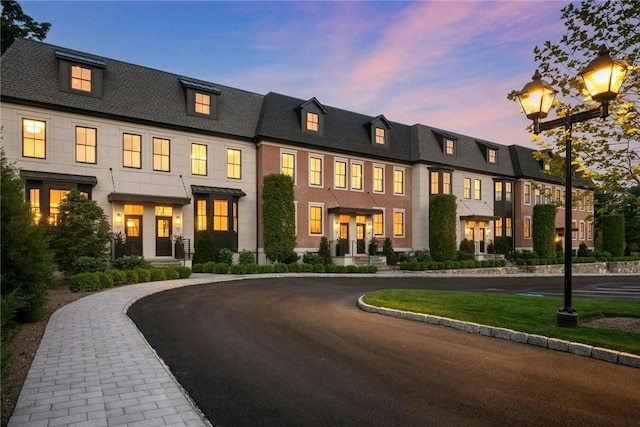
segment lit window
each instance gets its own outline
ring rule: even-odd
[[[495,182],[494,185],[495,188],[494,189],[495,201],[502,201],[502,195],[503,187],[502,182]]]
[[[309,112],[307,112],[306,117],[306,129],[310,131],[314,131],[317,132],[319,128],[319,115],[315,113]]]
[[[453,155],[455,152],[455,150],[454,141],[450,139],[446,139],[445,142],[445,154],[449,155]]]
[[[511,237],[512,235],[512,219],[508,217],[509,218],[505,218],[505,234],[507,237]]]
[[[500,237],[502,236],[503,228],[503,222],[502,218],[497,218],[495,221],[495,235],[496,237]]]
[[[549,171],[550,169],[550,163],[548,161],[544,161],[543,165],[543,169],[546,171]]]
[[[531,204],[531,188],[530,184],[524,184],[524,204],[529,205]]]
[[[562,194],[560,189],[558,188],[556,188],[555,191],[555,202],[561,202],[562,198]]]
[[[585,225],[584,221],[580,221],[579,226],[579,236],[580,240],[584,240],[585,238]]]
[[[196,208],[196,227],[198,231],[207,231],[207,200],[198,200]]]
[[[471,179],[469,178],[464,178],[464,198],[467,199],[471,199]]]
[[[337,188],[346,189],[347,185],[347,177],[346,175],[347,163],[343,161],[336,161],[334,166],[335,170],[335,181],[334,185],[336,189]]]
[[[505,185],[505,200],[508,202],[512,201],[512,183],[510,182],[506,182]]]
[[[445,194],[451,194],[451,173],[449,172],[442,172],[442,184],[443,182],[442,193]]]
[[[191,169],[193,175],[200,175],[207,176],[207,146],[202,144],[191,143]]]
[[[524,220],[524,238],[526,239],[530,239],[531,237],[531,218],[527,217],[525,217]]]
[[[373,169],[373,191],[377,193],[383,193],[384,191],[384,167],[378,166],[374,166]]]
[[[363,164],[351,163],[351,190],[363,190]]]
[[[222,200],[214,200],[213,204],[214,208],[213,227],[213,231],[228,231],[228,216],[229,212],[228,207],[228,201]]]
[[[585,195],[583,194],[579,194],[578,197],[578,208],[580,211],[584,211],[585,209]]]
[[[384,145],[385,143],[385,129],[377,127],[375,129],[375,143],[377,144]]]
[[[173,207],[169,206],[155,206],[154,212],[155,211],[155,216],[164,216],[168,217],[173,215]]]
[[[373,217],[373,231],[374,235],[379,236],[383,235],[384,233],[384,216],[381,212],[380,214],[374,214]]]
[[[96,129],[77,126],[76,129],[76,161],[80,163],[87,163],[96,164]]]
[[[227,150],[227,178],[232,179],[241,179],[241,150],[229,148]]]
[[[439,194],[439,173],[437,172],[431,172],[430,175],[430,194]]]
[[[87,92],[91,92],[91,69],[90,69],[74,65],[71,68],[71,89],[78,90]]]
[[[404,236],[404,211],[394,211],[394,236],[396,237],[400,237]]]
[[[576,220],[572,220],[572,240],[577,240],[577,222]]]
[[[40,189],[29,189],[29,201],[30,211],[32,218],[32,222],[37,225],[41,220],[40,197]]]
[[[131,168],[141,168],[141,136],[137,135],[124,133],[123,136],[123,166]]]
[[[46,152],[45,132],[46,128],[46,123],[42,121],[30,119],[22,119],[23,139],[22,149],[24,157],[39,158],[44,159]]]
[[[589,222],[591,221],[587,222],[587,240],[593,240],[593,222]]]
[[[482,199],[481,190],[481,180],[477,179],[475,180],[474,181],[474,199],[476,200],[480,200]]]
[[[310,157],[309,164],[309,185],[314,186],[322,186],[323,184],[322,171],[323,173],[323,159],[318,157]]]
[[[163,171],[167,172],[170,171],[170,141],[167,139],[157,138],[153,138],[153,169],[156,171]]]
[[[492,164],[495,164],[497,161],[497,153],[495,149],[488,149],[488,162]]]
[[[290,177],[295,178],[295,155],[291,153],[282,153],[281,164],[281,174],[292,176]]]
[[[534,190],[535,204],[537,205],[541,203],[541,197],[540,190],[539,188],[535,188]]]
[[[49,223],[51,225],[57,225],[59,220],[60,209],[60,205],[70,191],[68,190],[64,190],[50,189],[49,194],[49,214],[50,212]]]
[[[394,194],[399,195],[403,195],[404,193],[404,170],[401,170],[398,169],[394,170]]]
[[[578,200],[578,192],[576,191],[572,191],[571,194],[571,200],[572,210],[576,210],[578,209],[578,205],[576,204],[576,200]]]
[[[195,92],[195,113],[210,115],[211,99],[210,95],[206,94],[199,93]]]
[[[318,206],[309,206],[309,233],[311,234],[318,235],[322,234],[322,207]]]

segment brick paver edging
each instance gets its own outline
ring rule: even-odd
[[[451,327],[459,330],[512,341],[570,353],[637,368],[640,368],[640,356],[632,354],[554,338],[520,332],[508,329],[484,325],[471,322],[466,322],[444,317],[373,306],[363,302],[364,295],[358,299],[358,307],[365,311],[410,320],[418,321],[441,326]]]

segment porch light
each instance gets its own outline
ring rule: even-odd
[[[177,226],[181,225],[181,217],[179,214],[176,218],[176,225],[179,225]]]
[[[118,212],[119,213],[116,213],[115,221],[116,225],[121,225],[122,223],[122,214]]]

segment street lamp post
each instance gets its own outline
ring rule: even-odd
[[[564,327],[577,327],[578,319],[578,313],[572,306],[572,240],[570,235],[572,224],[572,173],[571,135],[573,123],[581,122],[595,118],[606,118],[609,114],[609,105],[616,97],[626,75],[626,66],[612,59],[606,46],[602,45],[598,53],[598,57],[589,63],[580,73],[586,88],[594,100],[600,102],[600,107],[572,114],[569,110],[564,117],[542,123],[541,120],[547,116],[557,92],[552,86],[542,80],[537,69],[532,79],[518,94],[518,98],[527,118],[533,120],[534,133],[539,134],[540,132],[564,126],[565,130],[565,216],[564,239],[564,307],[557,312],[557,326]]]

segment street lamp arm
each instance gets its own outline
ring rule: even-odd
[[[596,118],[606,118],[604,108],[601,106],[567,116],[545,122],[541,122],[539,121],[534,123],[534,133],[538,134],[541,132],[557,128],[563,126],[569,126],[575,123],[581,122]]]

